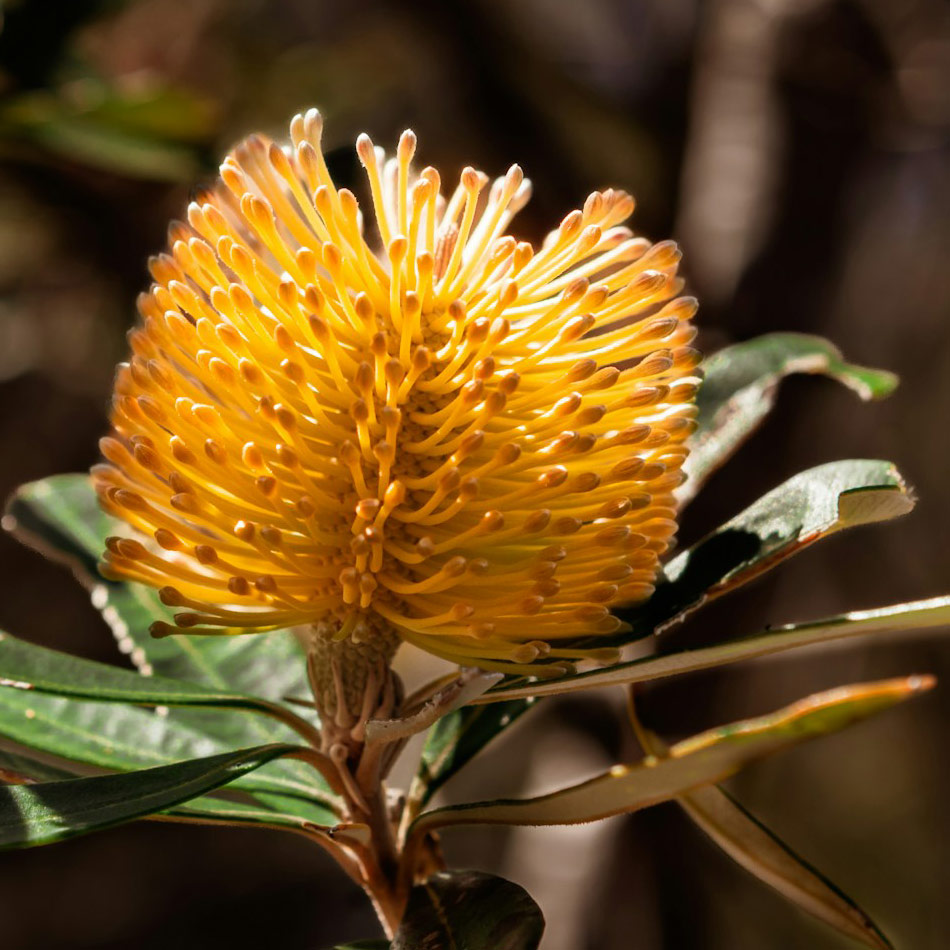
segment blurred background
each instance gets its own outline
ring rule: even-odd
[[[700,298],[704,349],[778,329],[820,333],[834,339],[851,359],[896,370],[904,381],[890,401],[866,406],[828,380],[792,378],[767,426],[715,477],[684,519],[680,541],[690,543],[796,471],[838,457],[894,459],[919,494],[918,510],[901,522],[829,540],[669,635],[667,645],[694,645],[783,622],[936,594],[948,590],[950,330],[950,6],[942,0],[425,0],[131,0],[6,0],[0,8],[0,489],[95,463],[115,362],[122,357],[148,255],[162,248],[166,225],[233,142],[254,129],[282,135],[292,113],[315,104],[326,114],[325,142],[339,183],[360,183],[352,142],[361,130],[388,144],[408,125],[420,135],[420,157],[450,178],[469,162],[495,175],[517,160],[535,182],[535,198],[515,223],[517,236],[536,240],[596,187],[619,186],[638,196],[637,231],[682,242],[689,289]],[[377,931],[368,903],[319,851],[289,835],[139,824],[49,848],[0,856],[0,931],[9,950],[319,947]],[[945,688],[884,717],[755,766],[730,783],[735,795],[869,910],[901,948],[937,950],[950,943],[950,768],[947,747],[950,689]],[[671,805],[581,829],[449,831],[445,843],[452,862],[504,873],[527,887],[548,914],[545,950],[830,950],[847,946],[737,869]],[[671,737],[758,712],[839,683],[929,670],[950,681],[950,642],[936,638],[810,653],[667,682],[643,695],[643,717]],[[454,799],[550,788],[638,754],[613,695],[603,693],[538,708],[449,789]],[[69,574],[5,537],[0,538],[0,626],[31,639],[106,661],[118,658],[110,634]]]

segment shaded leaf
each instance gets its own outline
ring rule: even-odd
[[[148,138],[84,115],[57,114],[41,119],[23,130],[32,141],[73,161],[78,161],[110,172],[148,180],[169,181],[186,181],[191,179],[201,170],[191,150],[176,144]]]
[[[721,781],[752,761],[787,746],[837,730],[932,687],[932,677],[913,677],[844,687],[813,695],[774,713],[712,729],[674,745],[665,759],[650,757],[635,765],[620,765],[586,782],[531,799],[490,801],[439,808],[421,815],[413,824],[412,833],[417,836],[440,827],[463,824],[497,824],[540,825],[581,823],[643,808],[676,797],[701,785]]]
[[[409,799],[415,808],[424,806],[441,786],[454,775],[491,741],[530,708],[534,700],[527,698],[504,702],[495,701],[485,706],[468,706],[454,711],[440,719],[430,731],[423,748],[419,769],[409,793]]]
[[[498,702],[572,692],[594,688],[643,682],[757,658],[801,647],[879,633],[892,633],[950,627],[950,595],[864,611],[856,611],[815,621],[772,627],[759,634],[708,647],[649,657],[567,677],[499,690],[476,699],[475,703]]]
[[[544,928],[544,920],[539,908],[523,888],[502,878],[481,872],[464,870],[439,872],[411,890],[405,915],[392,943],[392,950],[517,950],[537,950]]]
[[[42,762],[27,755],[5,749],[0,749],[0,784],[19,784],[40,781],[55,781],[76,776],[74,772]]]
[[[333,950],[390,950],[391,945],[390,942],[384,939],[367,939],[336,946]]]
[[[314,821],[315,815],[307,817],[295,812],[281,810],[281,805],[287,801],[284,797],[261,795],[250,801],[231,800],[204,795],[163,811],[169,818],[215,824],[239,824],[258,825],[310,832],[338,825],[338,817],[332,812],[325,809],[322,821]]]
[[[199,156],[193,144],[207,139],[213,131],[214,117],[210,103],[183,89],[164,86],[125,88],[89,77],[73,81],[60,91],[34,90],[7,99],[0,111],[0,124],[5,138],[30,142],[46,151],[114,173],[137,178],[170,181],[191,180],[200,170]]]
[[[727,854],[741,866],[804,911],[842,933],[878,950],[889,950],[891,944],[867,914],[850,898],[818,871],[804,860],[720,786],[709,785],[694,789],[676,799],[694,822]],[[646,753],[662,757],[668,754],[668,747],[662,739],[637,720],[631,698],[630,713],[636,734]]]
[[[0,787],[0,848],[27,847],[50,843],[156,813],[232,782],[276,758],[296,752],[297,746],[269,745],[133,772],[28,785]]]
[[[684,467],[689,477],[678,493],[681,504],[694,497],[703,483],[754,431],[773,407],[781,379],[794,373],[824,374],[844,384],[865,400],[885,397],[897,386],[897,377],[891,373],[846,363],[837,348],[821,337],[792,333],[773,333],[723,349],[706,360],[703,366],[705,377],[697,396],[698,428],[690,443],[690,455]]]
[[[257,791],[252,795],[244,791],[247,801],[227,800],[213,795],[201,796],[168,810],[162,814],[178,819],[215,823],[263,825],[301,831],[313,831],[320,827],[332,827],[338,824],[338,816],[329,809],[322,809],[316,802],[304,813],[300,806],[300,800],[280,794]],[[75,766],[71,769],[46,763],[16,752],[0,749],[0,783],[15,784],[58,781],[77,777],[80,773]],[[237,779],[230,787],[241,788],[254,780],[254,775]],[[284,811],[289,799],[292,804],[291,811]]]
[[[680,798],[680,803],[689,816],[731,857],[744,868],[806,912],[842,933],[878,950],[887,950],[892,946],[866,913],[846,895],[753,816],[725,791],[717,786],[707,786],[693,790]]]
[[[483,671],[473,668],[468,668],[460,671],[458,676],[440,689],[416,711],[409,715],[393,719],[371,719],[366,723],[366,743],[391,742],[407,738],[425,731],[445,716],[467,704],[503,679],[503,674]]]

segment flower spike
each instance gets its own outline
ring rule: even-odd
[[[168,252],[149,262],[154,285],[138,302],[143,324],[131,333],[131,358],[117,372],[110,433],[93,474],[102,506],[136,530],[136,539],[109,539],[102,572],[157,587],[184,633],[247,633],[310,623],[335,638],[398,637],[461,665],[532,675],[558,673],[566,660],[602,659],[603,650],[583,648],[583,637],[610,634],[621,626],[609,609],[650,597],[660,561],[676,530],[674,491],[681,482],[686,438],[694,428],[697,352],[692,349],[694,302],[677,296],[679,251],[670,241],[652,245],[624,227],[634,200],[616,189],[594,193],[536,248],[504,233],[531,190],[517,164],[495,182],[468,166],[447,198],[435,168],[415,172],[416,135],[407,130],[390,159],[364,134],[355,143],[373,197],[369,229],[351,191],[335,187],[321,153],[322,118],[315,109],[293,118],[288,146],[255,134],[226,156],[219,181],[188,207],[187,222],[172,225]]]

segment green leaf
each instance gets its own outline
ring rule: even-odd
[[[275,704],[252,696],[219,690],[182,680],[153,675],[146,676],[127,670],[76,657],[21,640],[0,630],[0,687],[12,688],[103,702],[108,701],[154,706],[186,706],[235,708],[273,715],[286,720],[287,712]]]
[[[838,531],[903,515],[913,508],[913,499],[893,463],[875,460],[846,460],[824,464],[796,475],[761,498],[744,511],[669,562],[658,579],[654,594],[643,605],[615,611],[627,624],[619,634],[574,641],[579,647],[619,646],[671,627],[693,610],[759,576],[806,547]],[[491,701],[493,696],[511,696],[511,691],[502,685],[475,702]],[[551,679],[550,683],[565,683],[573,676]],[[520,690],[516,695],[531,695],[530,691]]]
[[[224,751],[214,739],[166,715],[145,709],[117,706],[110,703],[80,702],[17,690],[1,690],[0,695],[0,735],[27,748],[71,762],[113,771],[125,771],[210,755]]]
[[[694,497],[708,476],[725,461],[758,426],[773,407],[781,379],[794,373],[824,374],[844,384],[865,400],[883,398],[893,391],[898,381],[895,374],[845,363],[838,349],[820,337],[791,333],[773,333],[723,349],[706,360],[703,366],[705,377],[697,397],[698,428],[691,440],[691,451],[684,468],[689,476],[679,494],[681,504]]]
[[[640,659],[559,679],[542,681],[526,686],[507,688],[476,698],[475,703],[500,702],[572,692],[595,688],[644,682],[766,656],[800,647],[881,633],[893,633],[950,627],[950,595],[920,601],[849,613],[808,622],[771,627],[759,634],[708,647]]]
[[[411,890],[405,915],[392,943],[392,950],[507,950],[537,950],[544,928],[544,920],[539,908],[523,888],[502,878],[476,871],[446,871],[437,873]]]
[[[81,702],[17,690],[1,690],[0,695],[0,735],[25,747],[72,762],[112,771],[127,771],[230,751],[227,745],[187,723],[177,720],[173,711],[166,715],[144,709],[120,706],[110,703]],[[310,769],[301,763],[300,769],[288,772],[266,770],[249,780],[250,787],[302,798],[320,793],[320,787],[309,775]]]
[[[409,799],[416,808],[424,806],[439,789],[493,739],[524,714],[534,702],[531,697],[507,702],[496,701],[484,706],[468,706],[452,712],[440,719],[430,731],[423,748],[419,769],[410,790]]]
[[[676,799],[690,817],[719,847],[742,867],[804,911],[844,934],[876,950],[891,950],[891,944],[867,914],[850,898],[818,871],[795,853],[788,845],[750,813],[721,786],[707,785],[692,790]],[[646,753],[662,758],[668,754],[668,746],[660,737],[639,722],[631,698],[630,713],[635,732]]]
[[[15,689],[0,689],[0,735],[22,747],[28,757],[31,749],[62,761],[62,768],[71,769],[73,764],[113,771],[129,771],[232,751],[234,746],[203,731],[193,715],[183,722],[180,710],[172,709],[167,714],[113,703],[84,702]],[[333,811],[337,802],[315,771],[302,762],[279,760],[238,781],[236,786],[260,799],[263,806],[267,795],[280,796],[280,811],[292,811],[313,824],[333,824],[338,820]],[[280,725],[281,735],[292,741],[298,737]],[[235,716],[239,713],[213,712],[204,717]]]
[[[903,479],[892,463],[878,460],[846,460],[828,463],[805,471],[783,483],[695,545],[676,556],[666,566],[664,576],[650,600],[642,607],[620,613],[633,628],[633,637],[663,629],[707,601],[728,592],[762,574],[786,558],[840,530],[895,518],[912,510],[914,502]]]
[[[271,701],[309,692],[303,653],[290,633],[243,637],[201,638],[178,636],[156,639],[147,632],[155,619],[173,619],[153,589],[140,584],[108,582],[98,576],[97,563],[108,536],[129,533],[125,525],[101,511],[87,475],[59,475],[22,486],[9,501],[2,526],[42,554],[66,563],[91,592],[92,599],[115,636],[120,650],[129,656],[141,672],[201,684],[219,692],[251,694]],[[28,731],[31,737],[17,741],[52,743],[56,748],[39,747],[58,755],[109,768],[138,768],[155,762],[134,761],[117,767],[101,761],[116,750],[111,733],[120,731],[123,746],[133,754],[142,740],[135,737],[136,713],[153,717],[145,734],[176,748],[204,744],[204,750],[159,756],[161,762],[258,744],[292,741],[297,737],[283,724],[256,716],[223,711],[173,710],[159,730],[153,715],[140,710],[111,710],[100,703],[50,706],[35,696],[25,703],[0,691],[0,723],[16,724],[18,736]],[[334,795],[314,771],[298,762],[279,760],[255,775],[299,798],[301,809],[309,816],[315,806],[322,811],[334,803]],[[42,733],[24,728],[23,717],[27,708],[48,720]],[[79,723],[60,721],[57,717],[78,715]],[[93,733],[102,729],[102,741]]]
[[[216,107],[211,102],[182,87],[154,83],[141,88],[124,88],[95,80],[86,80],[86,84],[99,86],[91,91],[96,101],[86,113],[94,116],[97,121],[110,127],[148,138],[180,142],[204,142],[214,133]]]
[[[833,732],[932,687],[933,678],[916,676],[908,678],[844,687],[816,694],[767,716],[741,721],[704,732],[672,747],[666,759],[650,757],[635,765],[620,765],[588,781],[531,799],[490,801],[439,808],[422,814],[412,825],[413,838],[444,826],[467,824],[551,825],[581,823],[641,809],[679,796],[699,786],[723,780],[753,760],[802,741]]]
[[[0,849],[35,846],[54,842],[156,813],[230,783],[275,759],[299,751],[297,746],[269,745],[134,772],[0,788]]]
[[[231,787],[241,790],[248,800],[225,799],[211,795],[198,797],[164,812],[169,818],[211,824],[245,824],[281,828],[312,833],[322,827],[338,826],[338,816],[328,809],[321,809],[316,802],[304,816],[297,800],[293,800],[293,807],[290,811],[284,810],[288,800],[287,795],[255,791],[252,797],[243,787],[253,783],[254,775],[237,779]],[[37,782],[53,782],[77,777],[76,767],[69,769],[49,764],[19,753],[0,749],[0,784],[31,784]]]

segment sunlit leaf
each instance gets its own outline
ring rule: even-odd
[[[888,372],[846,363],[835,346],[820,337],[791,333],[773,333],[726,348],[708,358],[703,365],[705,377],[697,398],[699,427],[691,440],[691,452],[684,467],[689,477],[678,493],[681,504],[694,497],[708,476],[725,461],[758,426],[773,407],[781,379],[795,373],[824,374],[841,382],[865,400],[881,398],[891,393],[897,384],[897,377]]]
[[[770,655],[810,645],[882,633],[897,633],[950,627],[950,595],[931,599],[845,614],[808,622],[771,627],[762,633],[712,646],[645,658],[554,680],[541,681],[527,686],[501,689],[478,698],[475,703],[500,702],[648,681]]]
[[[632,626],[634,638],[666,627],[709,599],[727,593],[774,567],[777,563],[835,532],[860,525],[888,520],[911,511],[914,502],[898,470],[889,462],[877,460],[846,460],[829,463],[801,472],[771,491],[695,545],[677,555],[668,564],[653,596],[641,607],[619,613]]]
[[[414,836],[445,826],[467,824],[551,825],[581,823],[643,808],[676,797],[699,786],[723,780],[753,760],[807,739],[830,733],[932,687],[934,681],[928,677],[913,677],[844,687],[816,694],[772,714],[734,723],[705,732],[672,746],[666,759],[649,758],[635,765],[618,766],[588,781],[537,798],[483,802],[439,808],[421,815],[412,826]]]
[[[73,656],[21,640],[0,631],[0,688],[10,688],[102,702],[109,701],[154,706],[186,706],[236,708],[286,717],[286,712],[275,704],[259,698],[238,693],[221,691],[188,681],[153,675],[143,676],[135,672]]]
[[[28,847],[50,843],[156,813],[225,785],[277,758],[298,751],[296,746],[269,745],[133,772],[36,784],[0,787],[0,848]]]
[[[437,873],[411,890],[405,915],[392,942],[392,950],[509,950],[537,950],[544,928],[544,920],[539,908],[523,888],[500,877],[476,871],[446,871]]]

